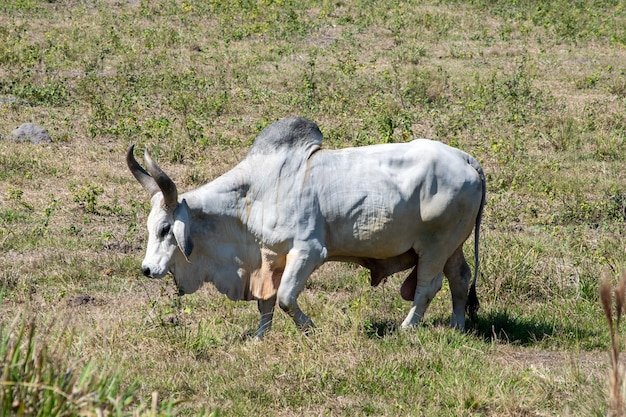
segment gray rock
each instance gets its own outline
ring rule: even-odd
[[[30,103],[26,100],[9,95],[0,95],[0,105],[29,105]]]
[[[29,141],[35,144],[52,142],[52,139],[46,130],[40,126],[32,123],[23,124],[11,132],[9,138],[17,142],[22,142]]]

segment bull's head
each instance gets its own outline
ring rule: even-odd
[[[145,258],[142,263],[142,271],[144,275],[154,278],[161,278],[169,272],[172,259],[176,256],[179,249],[188,262],[193,249],[193,243],[189,234],[189,207],[184,199],[179,203],[176,185],[160,168],[154,161],[146,149],[144,156],[147,171],[142,168],[134,157],[134,144],[128,148],[126,159],[129,168],[133,175],[138,181],[150,194],[152,207],[147,224],[149,235]]]

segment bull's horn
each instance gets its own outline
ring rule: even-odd
[[[158,186],[159,190],[163,192],[163,205],[171,210],[175,209],[178,203],[177,196],[177,189],[174,183],[161,169],[155,162],[150,155],[146,148],[144,156],[144,159],[146,163],[146,167],[150,175],[154,180]]]
[[[148,191],[151,196],[161,191],[157,183],[139,164],[136,160],[134,156],[134,145],[130,145],[127,151],[126,160],[128,167],[133,175],[142,186],[142,187]]]

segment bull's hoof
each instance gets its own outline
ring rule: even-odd
[[[414,323],[410,321],[404,320],[400,327],[402,331],[403,330],[408,330],[413,329],[417,327],[418,323]]]
[[[451,322],[449,327],[460,332],[464,332],[465,330],[465,324]]]
[[[304,335],[309,336],[313,334],[315,332],[316,328],[314,324],[311,320],[307,318],[307,319],[304,323],[300,324],[297,326],[298,328]]]

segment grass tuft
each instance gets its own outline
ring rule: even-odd
[[[55,417],[60,416],[87,415],[133,416],[170,416],[175,402],[170,400],[158,401],[158,393],[152,393],[152,399],[149,405],[139,401],[136,395],[139,387],[137,383],[124,383],[120,372],[93,362],[82,363],[79,359],[71,356],[64,346],[62,339],[72,336],[54,326],[42,333],[38,331],[35,322],[16,319],[12,326],[0,325],[0,361],[2,365],[0,377],[0,415]]]

